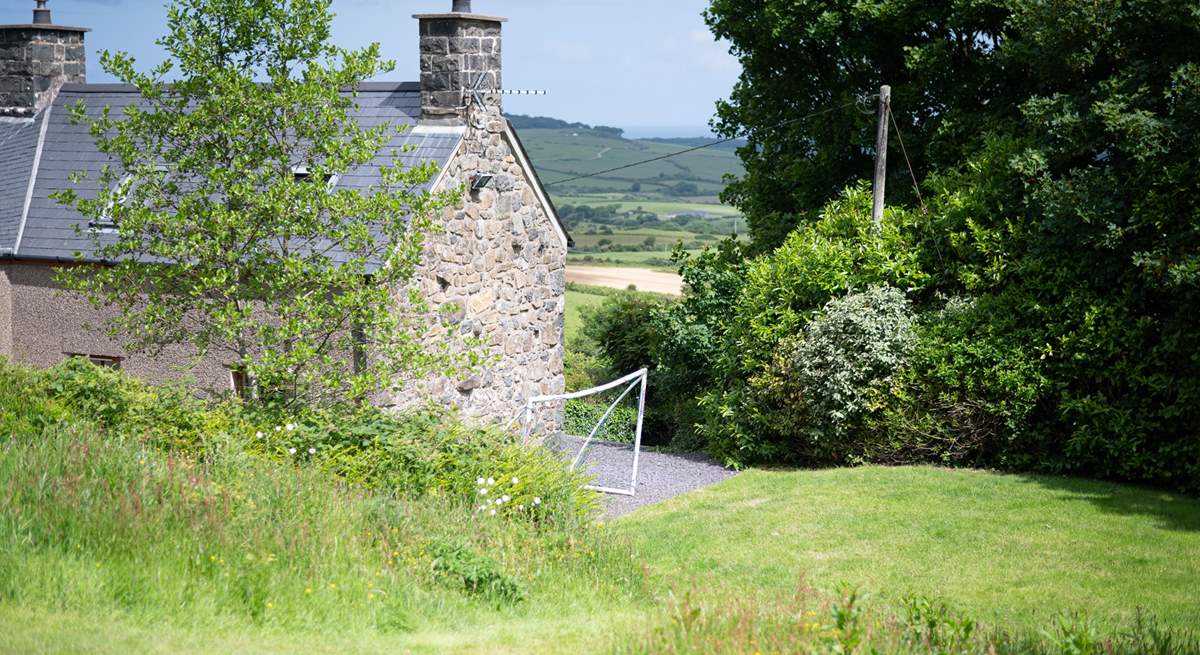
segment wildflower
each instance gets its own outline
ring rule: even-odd
[[[269,609],[273,608],[273,603],[269,601],[267,601],[266,604],[266,608]]]
[[[478,480],[476,481],[478,486],[482,486],[485,485],[485,481],[486,482],[484,478],[481,477],[476,479]]]
[[[336,584],[331,582],[328,586],[329,586],[329,589],[336,589]]]
[[[286,430],[290,432],[295,430],[295,424],[291,423],[288,423],[286,426]]]
[[[502,496],[502,501],[505,502],[509,502],[512,498],[508,495],[506,494]]]
[[[305,595],[313,593],[312,592],[312,588],[310,587],[306,587],[304,591]]]
[[[311,447],[308,449],[308,453],[310,454],[314,454],[317,452],[316,451],[315,447]]]
[[[512,484],[515,485],[519,483],[519,478],[515,476],[512,479]]]
[[[540,505],[542,501],[540,497],[535,497],[533,500],[533,504],[536,505]]]
[[[262,431],[257,431],[255,437],[256,435],[256,438],[262,439],[264,435]]]
[[[496,515],[496,510],[492,509],[493,510],[490,510],[489,514],[493,516]]]
[[[479,491],[479,495],[485,495],[489,492],[487,488],[480,488]]]
[[[288,449],[289,454],[290,454],[294,455],[296,452],[296,448],[293,447]]]
[[[517,507],[518,511],[522,511],[524,510],[524,506],[523,504],[519,504]]]
[[[504,500],[503,498],[499,498],[495,500],[495,504],[498,505],[499,505],[503,504]]]
[[[490,486],[495,484],[495,480],[493,478],[489,477],[486,482]]]
[[[281,431],[282,430],[282,426],[275,426],[274,430],[277,432]]]
[[[375,598],[375,594],[371,592],[368,592],[367,596],[368,600],[372,600]]]

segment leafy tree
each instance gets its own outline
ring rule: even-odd
[[[120,81],[137,87],[141,99],[116,116],[108,107],[89,116],[83,104],[73,107],[73,119],[89,124],[98,147],[114,163],[100,171],[96,197],[67,190],[56,197],[93,222],[115,225],[115,235],[92,231],[96,256],[110,266],[66,268],[64,278],[69,287],[85,292],[93,303],[120,309],[110,328],[137,349],[155,352],[170,344],[189,344],[199,355],[216,354],[244,370],[256,387],[284,397],[362,398],[396,380],[396,373],[452,368],[451,356],[421,347],[422,303],[414,293],[400,291],[415,273],[431,214],[449,199],[416,191],[436,170],[431,164],[403,169],[385,149],[396,127],[361,127],[352,117],[358,83],[394,67],[380,58],[378,43],[356,51],[332,45],[329,0],[177,0],[169,6],[167,34],[158,41],[170,58],[148,72],[139,72],[128,53],[102,52],[101,67]],[[341,188],[333,182],[350,171],[378,175],[368,190]]]
[[[1086,0],[1034,1],[978,0],[937,3],[903,0],[863,3],[850,0],[714,0],[705,16],[715,35],[729,40],[744,70],[729,100],[718,105],[717,129],[726,136],[747,133],[749,143],[738,151],[746,165],[746,175],[728,188],[724,198],[743,209],[760,250],[777,246],[793,226],[814,216],[816,211],[852,181],[870,176],[875,131],[874,100],[859,112],[853,105],[862,94],[875,94],[880,84],[892,85],[892,108],[919,180],[937,171],[954,171],[996,135],[1040,135],[1066,158],[1049,163],[1060,171],[1120,166],[1127,156],[1141,157],[1190,132],[1183,109],[1194,90],[1198,20],[1194,3],[1183,0],[1132,0],[1095,3]],[[908,171],[893,157],[888,187],[890,199],[903,202],[912,198]],[[1116,150],[1119,141],[1139,141],[1143,145]],[[826,113],[796,122],[797,117],[837,107]],[[1124,195],[1119,188],[1106,190],[1101,196]]]
[[[930,211],[908,229],[919,271],[928,276],[915,299],[927,328],[907,402],[958,415],[959,423],[993,422],[998,465],[1166,483],[1189,489],[1200,488],[1200,334],[1194,327],[1200,304],[1200,142],[1200,49],[1200,10],[1184,0],[1058,0],[949,2],[817,0],[714,0],[706,16],[716,35],[729,39],[745,70],[729,101],[719,106],[718,128],[727,135],[746,132],[750,143],[739,151],[748,171],[725,194],[746,213],[759,252],[792,243],[820,222],[821,210],[851,180],[870,177],[875,117],[843,105],[887,82],[893,87],[893,110]],[[725,322],[727,339],[741,335],[740,324],[761,328],[754,341],[783,328],[788,315],[773,315],[773,303],[755,303],[751,284]],[[908,170],[892,156],[889,205],[912,206]],[[803,252],[804,261],[819,262],[841,249],[860,247],[860,239],[837,239]],[[783,265],[794,249],[785,245],[757,271],[779,270],[781,283],[793,277]],[[820,305],[799,297],[788,305],[803,324]],[[945,298],[959,298],[968,310],[938,315]],[[734,340],[719,345],[724,351],[767,356]],[[836,283],[841,274],[822,272],[812,282]],[[782,123],[827,108],[812,118]],[[1011,384],[999,379],[1015,370]]]

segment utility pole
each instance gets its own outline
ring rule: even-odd
[[[888,120],[890,108],[891,88],[887,85],[882,85],[879,92],[878,121],[873,189],[873,199],[872,216],[873,228],[877,233],[881,231],[884,203],[888,130]]]

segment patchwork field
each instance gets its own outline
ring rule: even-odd
[[[671,269],[669,254],[680,242],[692,252],[746,229],[737,209],[721,204],[718,196],[725,186],[725,176],[741,174],[742,168],[731,143],[683,153],[677,156],[579,180],[566,180],[574,176],[587,175],[666,154],[684,151],[697,144],[712,142],[704,139],[654,140],[625,139],[615,132],[603,129],[521,127],[522,139],[576,244],[569,261],[594,266],[639,266],[652,269]]]
[[[629,267],[611,267],[571,265],[567,267],[566,281],[578,284],[621,289],[633,287],[637,290],[674,296],[682,295],[682,278],[676,273]]]
[[[629,191],[636,183],[644,193],[672,193],[679,183],[691,184],[688,195],[716,195],[724,188],[723,176],[728,173],[740,174],[743,169],[732,148],[707,148],[593,177],[558,183],[571,177],[590,174],[682,151],[686,146],[660,141],[623,139],[612,133],[574,128],[558,129],[521,128],[521,138],[542,179],[555,194],[565,195]]]

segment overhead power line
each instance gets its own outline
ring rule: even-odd
[[[745,137],[738,136],[719,140],[670,153],[592,173],[581,174],[543,184],[548,187],[572,181],[594,177],[666,159],[738,140]],[[771,128],[781,127],[806,120],[821,115],[859,104],[865,99],[869,99],[874,96],[864,96],[853,101],[812,112],[803,116],[782,121],[771,126]]]
[[[905,148],[901,132],[896,120],[889,107],[887,112],[892,124],[895,128],[898,139],[912,182],[915,191],[923,213],[928,215],[928,210],[924,202],[916,176],[910,160]]]

